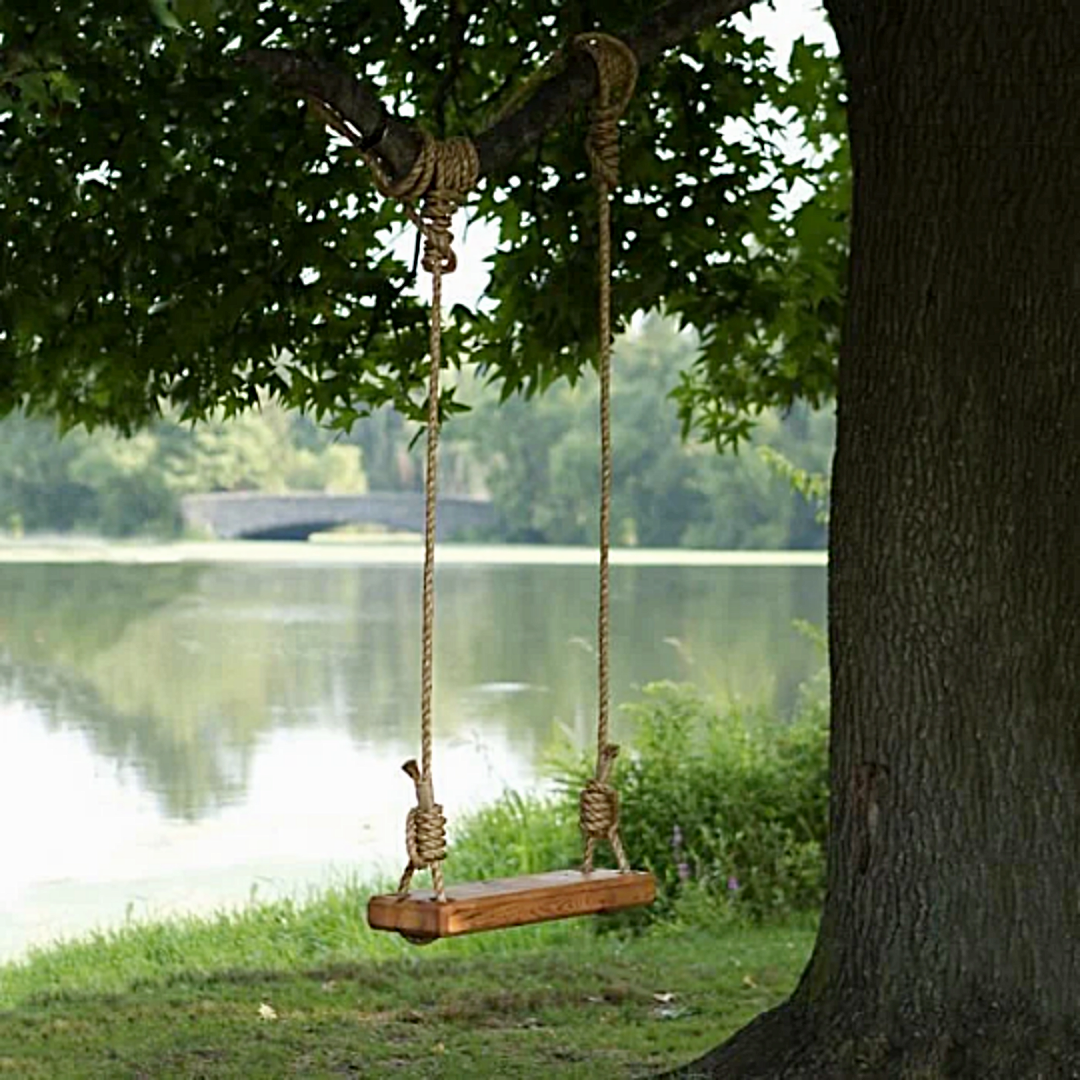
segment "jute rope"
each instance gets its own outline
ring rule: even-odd
[[[446,855],[446,822],[442,806],[434,800],[432,769],[433,687],[433,644],[435,613],[434,577],[438,480],[439,400],[439,379],[442,360],[442,278],[457,269],[451,227],[453,215],[477,181],[479,165],[476,149],[469,139],[456,138],[441,142],[424,132],[422,147],[409,174],[397,180],[390,180],[372,155],[365,155],[374,172],[377,186],[384,195],[401,200],[410,219],[419,227],[424,239],[423,267],[432,277],[432,297],[429,324],[429,370],[426,449],[421,688],[421,764],[409,759],[402,767],[416,785],[416,806],[407,814],[406,845],[409,860],[399,882],[398,893],[407,893],[416,870],[430,869],[437,901],[447,900],[442,863]],[[415,204],[423,200],[419,210]]]
[[[432,774],[432,712],[435,536],[436,527],[442,277],[457,268],[450,229],[452,216],[478,178],[478,157],[474,145],[467,138],[438,142],[424,132],[422,148],[409,174],[395,181],[388,178],[378,159],[369,153],[356,133],[331,111],[314,102],[324,119],[356,146],[372,168],[378,188],[384,195],[400,200],[425,239],[423,266],[432,276],[432,303],[429,330],[430,361],[425,489],[425,551],[423,585],[421,720],[421,765],[410,759],[403,767],[415,784],[417,802],[406,818],[407,865],[399,883],[399,893],[407,892],[416,869],[430,869],[437,900],[446,901],[442,864],[446,854],[446,824],[441,805],[434,801]],[[630,869],[618,830],[618,794],[609,781],[619,747],[609,742],[610,698],[610,583],[609,558],[612,479],[611,418],[611,273],[612,259],[610,193],[617,186],[619,167],[618,122],[633,92],[637,74],[636,56],[624,42],[603,33],[588,33],[575,38],[574,46],[587,52],[596,65],[599,85],[586,146],[598,195],[599,245],[599,351],[601,447],[600,568],[598,628],[598,715],[596,771],[580,795],[580,825],[585,838],[583,873],[592,872],[596,843],[607,840],[623,873]],[[419,212],[414,205],[423,198]]]
[[[609,558],[612,481],[611,410],[611,278],[612,256],[610,194],[618,185],[619,174],[618,122],[632,95],[637,75],[637,62],[633,51],[621,40],[599,32],[577,36],[573,44],[588,53],[597,67],[598,89],[586,145],[598,198],[599,242],[598,276],[599,288],[599,356],[601,460],[601,495],[599,537],[598,693],[597,760],[595,775],[589,780],[580,796],[580,826],[585,839],[583,872],[591,873],[597,841],[608,840],[621,871],[628,872],[630,868],[618,831],[618,794],[608,780],[619,748],[609,742],[610,692],[610,581]]]

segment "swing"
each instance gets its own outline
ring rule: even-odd
[[[432,276],[425,494],[426,498],[421,690],[421,763],[411,760],[403,768],[415,784],[416,802],[406,821],[407,864],[396,893],[371,897],[367,917],[372,929],[397,931],[418,945],[446,937],[651,904],[656,892],[652,873],[632,871],[618,833],[618,795],[608,780],[619,748],[609,742],[609,556],[611,484],[610,385],[611,351],[611,252],[609,192],[616,186],[618,167],[617,121],[628,101],[636,76],[636,59],[625,43],[601,34],[587,34],[574,43],[588,52],[598,68],[599,97],[586,143],[598,192],[600,305],[599,309],[601,469],[599,622],[598,627],[598,752],[596,770],[580,796],[580,822],[585,841],[582,868],[445,886],[442,863],[446,854],[446,825],[441,806],[435,802],[431,769],[435,535],[442,277],[456,268],[450,231],[451,216],[475,182],[479,171],[476,149],[467,138],[438,143],[425,133],[423,147],[410,174],[397,183],[389,182],[374,159],[368,158],[382,193],[401,199],[426,240],[422,265]],[[619,867],[615,870],[593,868],[595,848],[600,840],[608,841]],[[424,868],[432,872],[432,889],[409,891],[413,873]],[[410,205],[424,197],[420,213]]]

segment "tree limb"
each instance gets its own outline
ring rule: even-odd
[[[328,63],[293,50],[259,49],[246,52],[240,61],[266,71],[282,87],[300,92],[326,105],[357,132],[366,149],[377,154],[390,178],[407,175],[421,149],[421,136],[415,127],[393,118],[371,86]],[[525,151],[576,107],[588,102],[596,93],[596,68],[586,54],[569,51],[564,68],[546,82],[522,106],[473,138],[479,155],[481,176],[495,176],[506,173]],[[632,32],[622,37],[644,67],[674,45],[704,29],[751,7],[755,0],[669,0],[647,16]]]
[[[463,52],[467,43],[468,25],[468,14],[457,0],[450,0],[447,28],[451,36],[450,54],[442,80],[436,89],[433,109],[435,117],[435,132],[441,138],[445,137],[446,103],[461,72]]]

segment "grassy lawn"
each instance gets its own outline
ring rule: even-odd
[[[682,1062],[712,1045],[790,991],[810,951],[813,929],[805,922],[781,928],[712,931],[663,927],[633,938],[595,933],[589,923],[569,923],[414,948],[389,935],[370,935],[354,915],[346,924],[332,913],[333,932],[326,933],[327,906],[272,906],[214,920],[139,927],[33,954],[25,964],[0,969],[0,1075],[24,1078],[242,1078],[407,1076],[411,1078],[633,1077]],[[310,932],[313,920],[324,929],[321,936]]]

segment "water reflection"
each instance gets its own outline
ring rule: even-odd
[[[0,692],[3,701],[33,704],[51,730],[72,726],[86,733],[95,755],[132,767],[168,817],[192,820],[245,797],[256,745],[267,733],[288,729],[344,728],[360,748],[380,747],[407,756],[415,745],[419,639],[419,580],[413,568],[392,566],[104,566],[0,566]],[[591,738],[595,699],[594,574],[588,567],[449,567],[440,571],[435,680],[439,740],[488,740],[498,733],[515,753],[534,763],[561,733],[586,746]],[[612,683],[615,702],[632,698],[636,687],[659,678],[690,679],[715,693],[769,700],[784,709],[819,658],[791,626],[795,618],[822,618],[824,574],[819,569],[616,567],[612,579],[613,646]]]
[[[407,755],[415,741],[414,719],[418,697],[419,583],[411,567],[36,566],[0,568],[4,613],[0,628],[0,687],[6,700],[34,703],[52,728],[74,725],[87,733],[95,754],[133,766],[168,816],[191,819],[243,797],[257,740],[272,730],[344,726],[362,747],[391,744]],[[452,567],[440,572],[436,667],[436,704],[440,739],[480,738],[499,730],[521,756],[534,761],[560,730],[584,746],[589,741],[594,710],[593,574],[587,567]],[[716,692],[771,699],[783,709],[815,661],[812,648],[791,629],[792,619],[821,617],[823,573],[803,568],[678,569],[622,567],[613,572],[613,696],[617,702],[633,695],[634,687],[657,678],[689,678]]]

